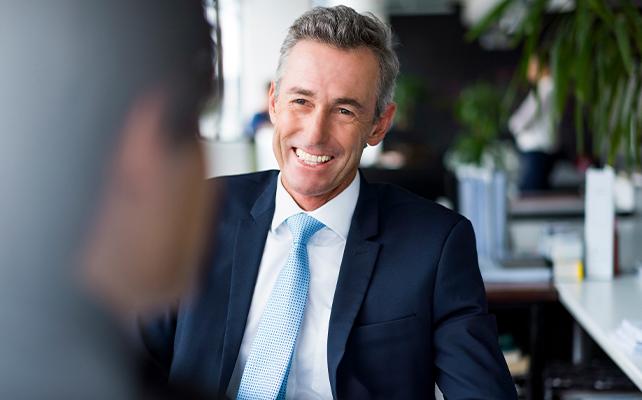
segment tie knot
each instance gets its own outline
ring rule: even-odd
[[[286,222],[293,236],[293,241],[296,243],[307,244],[308,240],[318,231],[325,226],[325,225],[307,214],[303,213],[299,213],[288,218]]]

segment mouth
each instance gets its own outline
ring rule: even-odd
[[[316,155],[308,153],[299,148],[295,148],[294,151],[298,159],[302,162],[307,165],[313,166],[325,164],[335,158],[330,155]]]

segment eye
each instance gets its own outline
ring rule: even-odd
[[[294,104],[301,105],[305,105],[307,104],[307,100],[298,98],[300,99],[295,99],[292,101]]]
[[[346,116],[353,116],[354,114],[354,113],[347,109],[343,108],[339,108],[339,113]]]

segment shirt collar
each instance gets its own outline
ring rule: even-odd
[[[334,232],[344,240],[348,239],[347,238],[352,218],[358,198],[360,187],[360,177],[358,171],[350,185],[335,197],[319,208],[306,213],[319,221]],[[288,218],[293,215],[304,212],[285,189],[282,183],[281,176],[279,172],[275,200],[275,210],[271,226],[272,233]]]

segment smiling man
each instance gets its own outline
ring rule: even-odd
[[[332,8],[315,8],[294,21],[282,46],[277,77],[270,90],[269,113],[275,128],[273,148],[281,170],[222,178],[227,195],[217,226],[217,236],[198,295],[182,303],[177,313],[148,324],[143,335],[151,354],[166,370],[170,380],[189,382],[214,393],[236,399],[291,399],[433,398],[435,382],[449,399],[515,399],[515,390],[498,346],[494,319],[487,312],[484,289],[477,264],[474,238],[470,222],[457,214],[394,186],[367,183],[357,170],[364,147],[382,142],[396,112],[392,97],[399,67],[388,27],[371,15],[361,15],[342,5]]]

